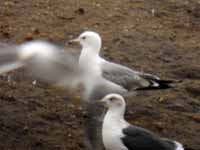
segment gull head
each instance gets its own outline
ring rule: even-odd
[[[117,94],[110,94],[106,95],[100,102],[103,103],[107,108],[108,106],[108,109],[120,110],[125,111],[126,104],[124,99],[121,95]]]
[[[78,38],[75,39],[70,41],[71,42],[76,42],[80,43],[83,49],[87,49],[99,52],[101,48],[101,45],[102,41],[100,35],[98,33],[91,31],[86,31],[82,33],[81,33]]]

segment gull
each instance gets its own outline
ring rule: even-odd
[[[108,110],[104,118],[102,131],[103,139],[103,143],[106,149],[107,150],[184,150],[183,145],[180,143],[176,141],[165,138],[162,138],[158,136],[152,132],[146,129],[129,124],[124,118],[125,109],[126,105],[124,98],[121,95],[117,94],[110,94],[106,96],[100,101],[103,103],[108,107]]]
[[[140,72],[129,68],[125,66],[111,62],[110,62],[106,60],[100,56],[100,52],[102,44],[101,36],[97,33],[92,31],[86,31],[82,33],[81,33],[78,38],[74,39],[69,42],[77,42],[81,44],[82,48],[81,53],[79,59],[79,66],[86,72],[92,74],[96,73],[95,74],[103,77],[103,78],[116,84],[122,88],[127,91],[129,91],[132,89],[136,90],[149,89],[166,89],[171,87],[170,83],[172,83],[172,81],[168,80],[162,80],[158,77],[154,75],[147,73]]]
[[[101,98],[110,92],[114,92],[122,94],[126,92],[126,90],[120,86],[104,78],[99,75],[94,71],[94,72],[85,71],[79,67],[78,60],[65,49],[49,42],[40,40],[35,40],[37,41],[32,41],[23,43],[19,45],[14,45],[4,43],[0,43],[0,74],[4,73],[23,67],[33,74],[33,76],[38,78],[43,81],[61,86],[65,88],[72,89],[77,87],[82,84],[84,88],[83,93],[83,99],[88,100],[93,99],[97,99]]]

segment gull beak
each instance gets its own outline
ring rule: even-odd
[[[80,43],[80,39],[78,38],[68,41],[68,44],[79,43]]]
[[[101,104],[102,104],[107,107],[107,99],[104,98],[99,101],[97,102]]]

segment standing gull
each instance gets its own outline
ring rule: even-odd
[[[110,94],[106,96],[100,101],[103,103],[108,107],[108,110],[104,118],[102,132],[103,138],[103,142],[106,149],[107,150],[184,150],[183,146],[179,142],[175,141],[165,138],[161,138],[150,131],[146,129],[129,124],[128,122],[124,120],[124,116],[126,104],[124,99],[121,95],[117,94]]]
[[[168,84],[172,83],[172,81],[166,80],[162,80],[158,77],[154,75],[133,70],[125,66],[118,64],[110,62],[102,58],[99,54],[101,49],[102,43],[101,37],[98,33],[90,31],[87,31],[82,33],[79,37],[75,39],[70,41],[71,42],[77,42],[81,44],[82,48],[79,60],[79,65],[83,70],[91,73],[95,73],[116,84],[127,90],[131,90],[132,89],[136,90],[147,89],[164,89],[172,87]]]

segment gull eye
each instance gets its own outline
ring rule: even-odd
[[[86,36],[83,36],[82,39],[85,40],[86,38]]]
[[[114,98],[110,98],[110,100],[112,103],[115,99]]]

